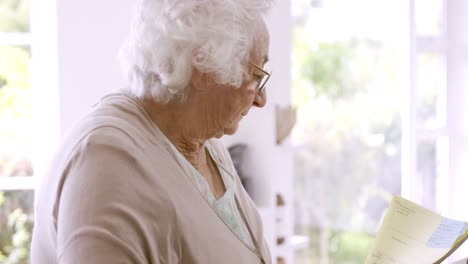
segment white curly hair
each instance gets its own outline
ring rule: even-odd
[[[158,102],[167,102],[176,97],[184,98],[192,73],[192,67],[203,73],[211,74],[217,83],[239,87],[242,83],[245,73],[245,66],[255,37],[254,24],[258,22],[268,10],[271,4],[271,0],[139,0],[136,5],[129,36],[121,48],[119,55],[127,87],[130,93],[140,98],[151,96]]]

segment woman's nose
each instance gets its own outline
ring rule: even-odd
[[[261,108],[265,106],[267,102],[267,98],[266,91],[264,88],[263,90],[256,94],[254,99],[253,104],[255,107]]]

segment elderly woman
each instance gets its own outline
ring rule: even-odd
[[[228,153],[217,138],[235,132],[241,119],[248,114],[252,107],[263,107],[266,102],[265,84],[270,75],[263,68],[268,59],[269,37],[263,18],[270,4],[266,0],[143,0],[138,3],[130,36],[123,46],[121,56],[129,85],[123,91],[106,96],[69,132],[37,194],[36,220],[31,249],[31,262],[35,264],[72,263],[105,264],[123,263],[212,264],[271,263],[268,247],[264,239],[261,220],[254,204],[241,185]]]

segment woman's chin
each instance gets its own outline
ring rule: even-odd
[[[225,135],[232,135],[236,133],[238,131],[239,127],[239,123],[240,123],[242,119],[242,115],[239,119],[232,123],[227,125],[222,129],[218,131],[218,132],[215,136],[216,138],[220,138]]]
[[[235,133],[238,129],[238,127],[234,127],[236,128],[229,128],[224,131],[224,135],[231,135],[235,134]]]
[[[225,132],[222,134],[227,135],[233,135],[236,131],[237,133],[237,131],[239,127],[239,122],[235,123],[235,124],[225,128],[223,132]]]

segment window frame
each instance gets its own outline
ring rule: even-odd
[[[432,140],[437,141],[441,139],[445,139],[450,140],[450,136],[447,123],[434,129],[429,129],[418,126],[416,114],[417,102],[417,91],[416,76],[418,67],[417,62],[418,55],[427,53],[439,55],[442,59],[443,63],[447,63],[447,40],[446,19],[447,15],[446,0],[442,0],[441,11],[440,35],[436,36],[427,36],[419,35],[416,31],[416,9],[415,0],[409,0],[409,78],[408,82],[409,86],[409,91],[406,96],[402,110],[402,171],[401,175],[402,179],[402,195],[422,205],[424,193],[428,191],[424,189],[424,179],[417,169],[417,161],[418,143],[423,140]],[[449,169],[447,162],[440,162],[440,168],[437,168],[437,190],[435,194],[435,204],[433,205],[438,212],[445,213],[448,207],[449,192],[448,185],[449,181],[448,174]],[[438,100],[446,102],[447,86],[445,84],[445,89]],[[446,104],[444,104],[444,115],[450,115]]]

